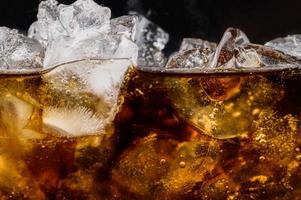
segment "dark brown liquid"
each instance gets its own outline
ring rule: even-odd
[[[123,150],[111,172],[111,180],[120,198],[137,199],[282,199],[297,199],[301,192],[300,177],[301,144],[299,138],[300,134],[301,106],[301,88],[300,71],[296,70],[279,72],[234,74],[222,75],[195,75],[153,74],[134,72],[128,87],[124,109],[120,114],[120,131],[122,138],[120,146]]]
[[[301,110],[301,71],[297,69],[260,73],[200,74],[160,74],[143,72],[132,69],[128,74],[120,95],[122,106],[113,123],[106,128],[106,133],[98,136],[86,136],[73,138],[59,137],[53,129],[45,129],[42,118],[44,110],[49,104],[72,105],[83,104],[94,110],[94,103],[97,99],[91,94],[81,93],[76,96],[72,94],[65,95],[63,91],[58,92],[47,86],[39,76],[25,77],[1,77],[1,107],[0,196],[4,199],[127,199],[234,199],[298,199],[301,194],[301,142],[300,138]]]

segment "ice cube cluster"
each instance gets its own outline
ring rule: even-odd
[[[86,59],[131,59],[134,64],[153,65],[158,64],[162,66],[166,59],[161,51],[167,43],[169,37],[168,34],[144,17],[137,14],[133,14],[111,19],[111,13],[110,9],[99,5],[92,0],[78,0],[70,5],[58,4],[57,0],[47,0],[40,3],[37,17],[37,21],[33,23],[28,31],[28,36],[19,34],[18,31],[3,27],[0,28],[0,53],[1,57],[0,62],[1,69],[30,68],[47,68],[69,62]],[[140,57],[146,58],[138,60],[138,53]]]
[[[5,27],[0,27],[0,65],[2,69],[48,68],[69,62],[87,59],[130,59],[135,64],[141,67],[172,71],[181,70],[207,71],[224,70],[268,70],[275,67],[279,68],[297,66],[301,55],[301,35],[294,35],[283,38],[278,38],[263,45],[252,44],[244,33],[238,29],[230,28],[225,32],[219,44],[195,38],[184,38],[180,49],[168,58],[164,55],[163,51],[169,40],[169,34],[146,18],[136,13],[111,19],[111,9],[99,5],[92,0],[78,0],[70,5],[58,4],[57,0],[47,0],[40,3],[38,12],[37,21],[32,24],[26,36]]]
[[[175,53],[170,57],[165,69],[168,71],[191,71],[198,72],[200,71],[204,72],[227,71],[245,71],[250,70],[254,71],[259,70],[261,71],[265,70],[278,69],[290,67],[297,67],[301,65],[300,61],[297,57],[301,57],[301,44],[300,35],[289,36],[285,38],[279,38],[267,43],[264,45],[252,44],[247,37],[241,30],[233,28],[228,28],[224,34],[219,44],[214,43],[195,38],[184,38],[179,51]]]

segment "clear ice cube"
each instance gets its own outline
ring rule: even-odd
[[[37,21],[33,23],[29,30],[29,37],[37,39],[43,46],[47,46],[50,42],[61,36],[77,36],[81,34],[85,35],[89,34],[102,33],[108,33],[110,29],[110,21],[111,13],[109,8],[100,6],[92,0],[79,0],[72,4],[67,6],[62,4],[58,5],[58,2],[54,0],[49,0],[45,1],[42,1],[39,6],[38,19]]]
[[[1,122],[0,124],[3,129],[4,126],[6,131],[1,132],[0,136],[3,137],[8,137],[17,138],[21,132],[26,126],[29,122],[34,110],[33,105],[30,104],[16,97],[9,93],[1,93],[4,99],[0,100],[0,104],[1,112],[0,111]],[[2,135],[3,134],[7,133],[10,135]]]
[[[85,59],[121,59],[125,58],[130,59],[135,63],[137,62],[138,52],[138,47],[133,41],[136,30],[137,17],[133,16],[124,16],[110,20],[111,12],[109,8],[100,6],[92,0],[77,0],[74,4],[68,5],[59,4],[53,0],[42,1],[39,7],[38,21],[33,24],[29,31],[29,36],[40,41],[46,48],[44,63],[44,67],[48,67],[58,65],[69,62]]]
[[[11,29],[4,27],[0,27],[0,69],[19,69],[38,68],[42,67],[42,65],[44,54],[44,50],[42,46],[35,40],[27,37],[21,34],[16,30]]]
[[[265,45],[273,48],[280,51],[293,56],[300,57],[301,57],[301,35],[289,35],[289,36],[282,38],[277,38],[273,40],[266,43]]]
[[[135,41],[136,39],[136,44],[138,45],[139,49],[138,65],[140,66],[153,67],[163,67],[165,64],[167,59],[162,51],[167,43],[169,39],[169,34],[167,33],[161,28],[146,18],[140,15],[139,16],[139,22],[137,26],[137,31]]]
[[[100,6],[92,0],[78,0],[72,4],[73,5],[68,6],[61,4],[58,8],[59,15],[59,19],[62,25],[69,35],[77,35],[81,33],[81,32],[85,32],[93,30],[93,31],[101,33],[105,32],[109,32],[110,28],[110,22],[111,12],[109,8]]]
[[[137,59],[138,53],[138,49],[137,45],[126,37],[122,35],[117,35],[99,34],[92,37],[71,37],[63,36],[58,38],[49,45],[46,51],[45,55],[44,66],[47,67],[53,66],[73,61],[85,59],[119,59],[124,58],[131,59],[135,63]]]
[[[122,34],[134,41],[135,39],[137,29],[138,17],[133,15],[125,15],[127,16],[122,16],[111,20],[111,33],[114,34]]]
[[[217,46],[217,44],[215,43],[200,39],[196,38],[184,38],[182,41],[180,48],[180,51],[183,51],[197,48],[202,49],[215,50]]]
[[[174,55],[171,56],[168,62],[165,67],[170,69],[179,68],[189,69],[196,68],[201,68],[207,65],[210,60],[210,57],[212,57],[213,53],[212,51],[204,49],[196,48],[194,49],[184,50],[174,54]]]
[[[219,44],[214,49],[214,44],[201,40],[184,40],[180,51],[172,56],[165,67],[171,70],[176,68],[185,69],[190,69],[206,71],[223,70],[268,70],[276,67],[278,68],[293,67],[300,64],[299,60],[291,56],[289,52],[282,52],[267,46],[252,44],[244,33],[240,29],[228,28],[224,34]],[[198,48],[190,49],[194,45]]]
[[[67,35],[67,31],[64,28],[60,22],[59,18],[58,7],[58,2],[55,0],[49,0],[45,1],[41,1],[40,5],[39,6],[37,18],[38,20],[31,25],[28,32],[28,36],[37,40],[45,47],[47,46],[48,42],[52,40],[56,37],[62,35]]]
[[[173,54],[169,59],[165,67],[168,68],[200,68],[207,65],[213,55],[215,50],[216,50],[217,44],[205,40],[193,38],[184,38],[181,44],[179,51]]]
[[[49,94],[49,99],[42,103],[46,105],[43,114],[43,121],[46,131],[60,136],[75,137],[79,137],[85,135],[97,135],[102,134],[106,127],[112,124],[115,116],[119,109],[120,104],[119,97],[121,85],[128,68],[132,63],[127,59],[97,61],[87,60],[66,64],[56,68],[43,76],[44,88]]]

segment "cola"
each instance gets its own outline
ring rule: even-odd
[[[300,121],[301,109],[300,96],[301,92],[300,69],[296,68],[264,72],[226,73],[188,73],[184,74],[164,73],[134,72],[128,87],[124,109],[119,116],[123,138],[132,138],[127,144],[117,161],[111,172],[111,180],[115,186],[113,191],[118,190],[120,199],[271,199],[298,199],[300,188],[299,182],[300,178],[300,143],[298,137],[300,133]],[[128,119],[124,122],[125,115]]]
[[[301,148],[300,133],[301,105],[301,71],[299,67],[258,72],[247,71],[241,72],[199,73],[176,73],[147,71],[124,62],[117,61],[110,64],[118,67],[104,69],[109,63],[96,61],[81,61],[60,66],[48,71],[24,74],[2,74],[0,78],[1,86],[0,110],[1,110],[0,194],[2,199],[297,199],[301,192],[300,177]],[[92,77],[96,74],[100,75],[109,69],[123,71],[121,82],[115,81],[114,90],[105,90],[103,79],[98,85]],[[102,92],[115,91],[116,94],[110,93],[116,101],[109,101],[103,98]],[[90,79],[94,84],[88,84]]]

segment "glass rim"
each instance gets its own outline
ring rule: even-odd
[[[38,75],[42,75],[47,73],[50,72],[55,69],[63,66],[68,65],[75,63],[86,62],[84,61],[90,62],[94,62],[98,64],[101,64],[101,62],[119,60],[126,60],[132,62],[131,59],[127,58],[116,58],[112,59],[108,58],[109,59],[82,59],[70,61],[63,63],[55,65],[46,68],[42,68],[24,69],[0,69],[0,76],[6,76],[4,75],[13,76],[25,76]]]
[[[0,69],[0,76],[27,76],[42,75],[52,71],[53,70],[62,66],[69,65],[74,63],[85,62],[85,61],[90,62],[94,62],[101,65],[101,62],[119,60],[126,60],[132,62],[132,66],[138,71],[144,73],[154,74],[169,75],[220,75],[243,74],[251,74],[266,73],[270,73],[286,71],[295,71],[293,70],[301,71],[301,65],[295,64],[289,64],[285,66],[281,66],[277,65],[254,68],[207,68],[209,69],[203,68],[174,68],[156,67],[140,66],[133,63],[130,58],[113,58],[111,59],[83,59],[75,60],[63,63],[45,68],[23,69]]]
[[[283,66],[279,67],[275,66],[268,66],[256,68],[211,68],[207,69],[203,68],[175,68],[153,67],[137,67],[138,71],[154,74],[159,74],[180,75],[222,75],[249,74],[270,73],[286,71],[295,71],[293,70],[301,71],[301,64],[300,66],[296,65],[290,65],[288,66]]]

